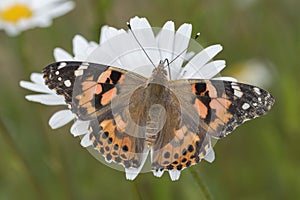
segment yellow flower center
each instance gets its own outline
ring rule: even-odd
[[[17,23],[19,20],[29,18],[32,16],[32,11],[27,5],[21,4],[15,4],[4,10],[0,11],[0,18],[4,21],[6,21],[12,23]]]

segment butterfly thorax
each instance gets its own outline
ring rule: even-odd
[[[132,97],[133,106],[131,110],[131,114],[133,118],[136,118],[136,122],[141,126],[145,126],[145,134],[144,136],[149,147],[156,143],[159,135],[165,127],[165,122],[168,121],[169,115],[175,113],[169,113],[165,111],[169,109],[175,110],[171,108],[173,105],[178,106],[178,102],[174,103],[173,101],[177,101],[171,91],[168,87],[168,83],[167,72],[164,65],[160,63],[153,71],[151,76],[148,80],[144,87],[137,89],[135,93]],[[172,118],[176,118],[176,116],[172,116]],[[134,116],[140,116],[138,118]]]
[[[160,64],[155,68],[154,69],[152,72],[152,74],[148,81],[148,85],[147,85],[148,87],[149,83],[156,83],[160,84],[165,85],[165,84],[168,80],[167,76],[167,72],[164,65],[163,64],[162,62],[161,64]]]

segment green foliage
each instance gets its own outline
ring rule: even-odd
[[[207,199],[229,199],[300,199],[300,153],[300,130],[299,126],[300,116],[299,74],[300,30],[299,2],[294,0],[281,1],[257,0],[244,0],[206,1],[190,0],[186,1],[136,0],[122,1],[94,0],[78,1],[75,9],[65,16],[55,19],[52,27],[29,30],[14,38],[9,38],[4,32],[0,32],[0,145],[0,199]],[[215,146],[216,160],[211,164],[204,161],[191,169],[184,170],[179,181],[172,183],[166,173],[160,180],[149,173],[140,175],[134,182],[126,181],[124,173],[114,170],[99,162],[80,146],[79,138],[74,138],[69,132],[70,125],[56,130],[51,130],[47,123],[51,114],[58,110],[58,107],[48,107],[26,101],[24,96],[30,93],[17,85],[20,80],[29,80],[30,73],[40,71],[47,64],[54,61],[52,50],[59,46],[71,52],[71,40],[75,34],[80,34],[91,40],[98,41],[100,27],[105,24],[125,29],[125,21],[136,15],[147,17],[152,26],[162,26],[165,21],[172,20],[176,23],[177,27],[184,22],[193,23],[193,33],[201,32],[200,43],[204,46],[221,42],[225,50],[218,56],[227,60],[227,68],[223,75],[231,75],[234,69],[233,65],[252,59],[262,59],[272,63],[274,72],[270,74],[273,83],[268,89],[275,97],[276,101],[275,105],[268,115],[244,124],[231,135],[221,141]]]

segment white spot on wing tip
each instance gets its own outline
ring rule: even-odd
[[[242,109],[246,110],[250,108],[250,105],[247,103],[245,103],[242,105]]]
[[[60,69],[66,66],[68,64],[65,62],[61,62],[59,66],[58,65],[58,69]]]
[[[261,94],[260,89],[256,87],[254,87],[254,91],[259,95]]]
[[[83,75],[83,70],[77,69],[79,70],[77,70],[74,72],[75,76],[79,76]]]
[[[70,87],[72,85],[70,80],[66,80],[65,82],[64,80],[64,84],[66,87]]]
[[[242,92],[239,90],[234,90],[234,95],[240,98],[241,97],[243,96],[243,92]]]
[[[258,101],[261,102],[262,101],[261,97],[258,97]]]

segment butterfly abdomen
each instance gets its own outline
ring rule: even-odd
[[[165,125],[166,117],[166,111],[164,107],[162,105],[158,104],[153,104],[148,111],[148,115],[146,125],[146,133],[145,133],[147,145],[150,146],[155,142],[158,136],[158,133],[162,130],[164,123]]]

